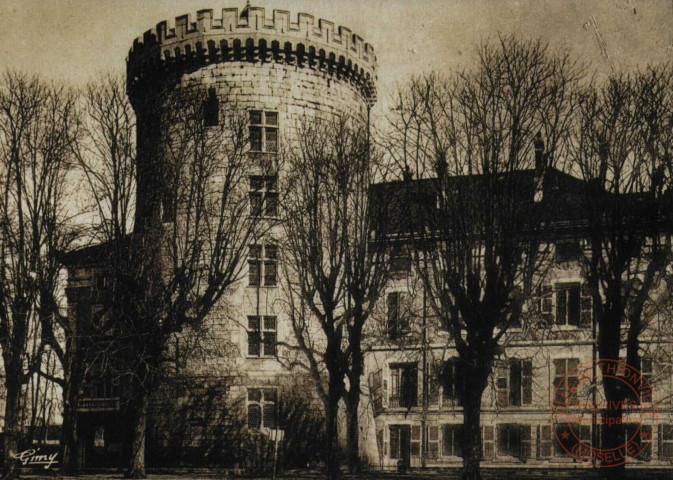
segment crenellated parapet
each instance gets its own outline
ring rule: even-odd
[[[321,19],[316,23],[312,15],[299,13],[296,22],[292,21],[290,13],[283,10],[274,10],[272,19],[265,18],[265,8],[247,7],[239,14],[238,8],[224,8],[220,18],[215,18],[211,9],[197,11],[195,22],[190,15],[177,16],[173,27],[164,20],[135,41],[127,59],[127,77],[129,92],[132,97],[135,88],[149,80],[175,72],[188,72],[210,64],[224,62],[281,63],[323,72],[337,79],[354,85],[370,103],[376,100],[376,58],[373,47],[346,27],[336,27],[333,22]]]

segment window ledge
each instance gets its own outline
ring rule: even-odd
[[[558,329],[558,330],[565,331],[579,331],[588,330],[592,327],[590,325],[586,326],[574,325],[559,325],[555,324],[552,326]]]

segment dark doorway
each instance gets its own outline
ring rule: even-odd
[[[410,465],[410,453],[411,427],[408,425],[390,425],[390,458],[398,460],[398,466],[402,469],[407,469]]]

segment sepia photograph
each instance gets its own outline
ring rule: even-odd
[[[494,480],[673,479],[673,0],[0,0],[4,34],[0,59],[0,479],[79,479]]]

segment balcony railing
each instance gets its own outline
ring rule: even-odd
[[[83,398],[79,400],[78,407],[78,412],[92,412],[115,411],[120,410],[120,401],[118,397],[112,398]]]

